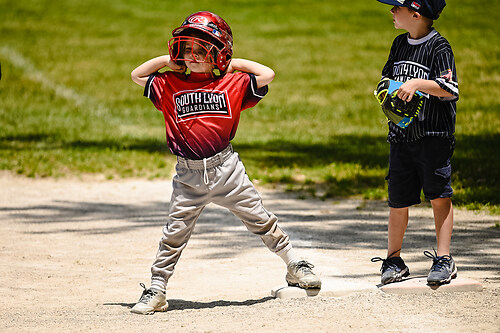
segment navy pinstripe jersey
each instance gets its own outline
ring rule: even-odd
[[[453,52],[448,41],[433,29],[428,35],[420,39],[410,39],[408,33],[397,36],[393,42],[388,59],[382,71],[382,76],[398,81],[404,82],[414,78],[433,80],[443,89],[453,95],[452,97],[442,98],[425,94],[424,103],[418,117],[418,121],[413,121],[408,128],[402,129],[389,121],[389,132],[387,140],[391,142],[410,142],[418,140],[426,136],[434,136],[451,137],[455,131],[456,109],[456,102],[459,96],[458,84]]]

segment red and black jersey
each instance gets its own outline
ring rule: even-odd
[[[150,99],[158,110],[163,113],[165,121],[167,143],[171,152],[175,155],[190,159],[201,159],[212,156],[224,149],[234,137],[238,126],[241,111],[254,106],[266,95],[268,90],[267,86],[257,89],[256,79],[253,74],[239,72],[235,73],[229,73],[220,78],[213,78],[210,73],[192,73],[188,75],[169,71],[162,73],[155,73],[150,75],[143,94]]]

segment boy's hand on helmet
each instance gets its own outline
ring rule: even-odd
[[[175,72],[179,72],[184,73],[186,70],[186,66],[184,63],[181,65],[178,64],[169,58],[168,66],[171,70]]]
[[[176,63],[176,68],[171,69],[173,70],[173,71],[182,73],[186,72],[186,68],[187,69],[185,64],[181,65],[177,65]]]
[[[234,72],[234,69],[232,65],[233,59],[230,59],[230,61],[228,65],[227,70],[227,71],[225,72],[230,73]]]

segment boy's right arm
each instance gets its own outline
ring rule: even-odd
[[[148,80],[149,75],[156,72],[162,68],[167,67],[174,71],[179,72],[185,72],[185,67],[177,64],[171,60],[169,55],[164,55],[152,59],[142,64],[136,68],[131,72],[131,77],[134,82],[143,87],[145,86]]]

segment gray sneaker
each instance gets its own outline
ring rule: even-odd
[[[424,251],[424,255],[434,260],[427,279],[427,283],[430,285],[440,285],[449,283],[452,279],[457,277],[457,269],[454,261],[452,257],[448,255],[438,256],[436,251],[434,249],[434,254],[428,251]]]
[[[411,275],[409,269],[406,265],[401,257],[393,257],[394,254],[400,251],[400,250],[394,252],[385,259],[378,257],[373,257],[370,261],[375,262],[382,261],[381,274],[381,283],[384,285],[389,283],[398,282],[402,281],[404,277]]]
[[[290,263],[287,268],[286,280],[289,286],[297,286],[304,289],[321,289],[321,281],[311,270],[314,266],[310,263],[304,260],[299,261]]]
[[[144,289],[144,290],[139,300],[131,310],[132,313],[148,315],[148,314],[152,314],[155,312],[162,312],[167,310],[168,304],[166,300],[166,296],[165,292],[154,289],[147,289],[143,283],[139,283]]]

